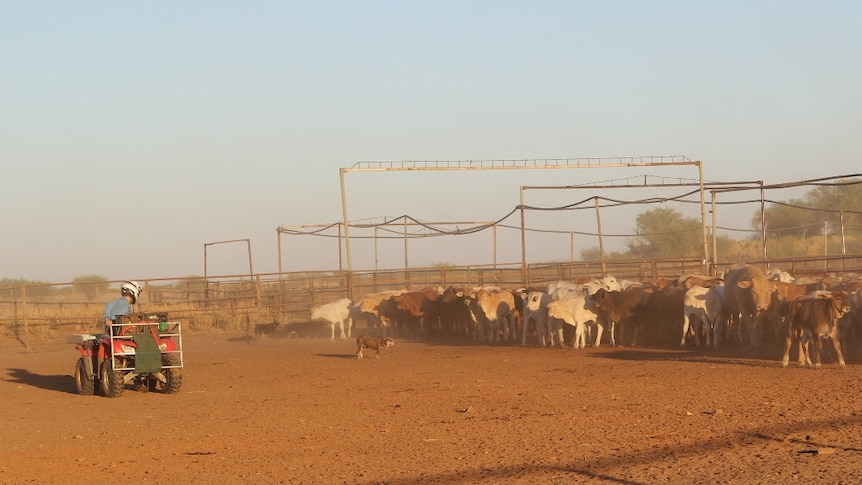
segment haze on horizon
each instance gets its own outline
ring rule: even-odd
[[[39,2],[15,2],[0,4],[0,59],[5,67],[0,98],[0,203],[0,277],[59,282],[94,273],[111,279],[177,277],[203,274],[203,244],[236,239],[251,240],[255,272],[277,272],[277,227],[340,222],[342,216],[338,169],[362,160],[472,160],[677,155],[703,161],[707,181],[761,180],[768,184],[859,172],[862,59],[861,4],[847,1],[807,2],[490,2],[189,2],[152,1],[140,4]],[[408,215],[426,221],[495,221],[516,206],[521,185],[570,185],[648,175],[694,178],[694,170],[587,170],[456,173],[348,174],[347,192],[351,220]],[[490,234],[476,234],[480,242],[410,243],[412,265],[488,263]],[[285,239],[285,271],[337,268],[336,241]],[[247,273],[246,247],[228,244],[210,247],[209,274]],[[595,222],[570,214],[546,213],[529,216],[534,226],[593,230]],[[533,261],[569,258],[569,238],[550,241],[528,256]],[[722,213],[723,225],[748,228],[757,206]],[[392,240],[380,251],[383,268],[403,265],[403,244]],[[595,194],[530,195],[529,202],[565,205]],[[632,231],[632,215],[620,213],[602,221],[608,232]],[[518,243],[507,238],[500,261],[518,260]],[[358,265],[373,265],[369,249],[356,247]],[[676,194],[654,189],[623,197],[660,197]],[[777,200],[803,195],[798,192],[770,194]]]

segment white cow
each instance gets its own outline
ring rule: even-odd
[[[564,298],[567,295],[574,292],[582,293],[583,291],[584,285],[560,280],[549,285],[546,293],[550,296],[551,300],[556,300]]]
[[[606,291],[620,291],[624,288],[613,275],[607,275],[598,279],[593,279],[584,284],[584,290],[588,296],[595,294],[601,287]]]
[[[349,298],[343,298],[336,301],[314,307],[311,311],[311,320],[325,320],[331,325],[331,340],[335,339],[335,326],[338,325],[340,329],[340,338],[343,339],[350,337],[352,324],[351,311],[353,304]],[[347,327],[345,331],[345,320],[347,323]]]
[[[685,347],[686,339],[690,327],[694,333],[696,346],[700,346],[700,336],[702,332],[706,334],[706,347],[717,347],[719,343],[719,336],[722,332],[715,327],[720,324],[724,295],[724,286],[720,285],[709,288],[701,286],[692,286],[684,295],[684,319],[682,336],[679,347]],[[696,327],[692,321],[692,317],[697,320],[700,328]]]
[[[549,284],[547,293],[549,294],[552,300],[565,298],[569,294],[574,292],[585,293],[589,296],[597,292],[599,288],[603,288],[607,291],[622,291],[622,286],[613,275],[606,275],[604,277],[590,280],[585,283],[574,283],[561,280],[553,283]]]
[[[774,267],[772,267],[765,272],[765,276],[770,279],[788,283],[793,283],[795,279],[792,275],[787,272]]]
[[[585,348],[588,339],[592,341],[594,346],[599,347],[604,330],[605,323],[600,321],[596,313],[595,304],[588,297],[601,289],[608,291],[620,291],[622,286],[613,275],[607,275],[601,278],[592,279],[584,283],[573,283],[560,280],[550,284],[548,288],[550,299],[549,305],[555,301],[574,299],[561,304],[554,304],[556,308],[554,312],[549,311],[549,330],[552,334],[557,336],[558,342],[562,345],[562,327],[559,322],[568,324],[574,327],[575,335],[573,342],[573,348]],[[595,328],[596,339],[592,339],[592,328]]]
[[[527,327],[531,318],[535,321],[537,338],[540,346],[544,347],[552,345],[553,335],[547,306],[551,299],[549,294],[541,291],[531,291],[524,296],[524,308],[522,336],[522,345],[526,346],[526,339]]]
[[[575,333],[573,344],[573,348],[584,348],[586,345],[586,325],[591,322],[596,323],[599,321],[597,315],[588,304],[589,300],[583,292],[573,292],[560,299],[552,300],[547,304],[549,317],[561,320],[565,323],[574,327]],[[600,323],[597,330],[597,337],[593,346],[598,347],[604,330]],[[558,342],[562,342],[562,328],[555,328],[557,336]]]
[[[548,288],[549,302],[563,299],[572,294],[583,294],[585,290],[585,285],[580,283],[575,283],[559,280],[559,281],[549,284]],[[549,314],[548,319],[548,331],[550,335],[549,346],[553,346],[556,337],[556,345],[563,346],[563,329],[562,325],[567,323],[561,318],[555,317]],[[586,339],[583,332],[578,333],[578,326],[573,323],[572,325],[575,329],[577,337],[582,340]],[[576,348],[580,348],[577,338],[573,345]]]

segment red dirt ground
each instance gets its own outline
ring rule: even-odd
[[[655,484],[772,483],[858,484],[862,478],[862,400],[858,389],[862,367],[853,360],[841,371],[832,363],[819,370],[779,366],[780,349],[769,347],[756,352],[741,349],[693,350],[639,348],[552,349],[512,346],[438,345],[401,341],[381,359],[357,360],[352,340],[264,339],[256,343],[239,334],[186,334],[184,381],[180,394],[141,393],[128,388],[120,398],[75,395],[72,373],[77,355],[73,346],[61,342],[41,344],[29,352],[10,341],[0,342],[0,437],[0,483],[294,483],[298,484],[535,483]]]

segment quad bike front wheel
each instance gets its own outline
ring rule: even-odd
[[[74,375],[78,395],[95,395],[95,382],[88,377],[86,369],[85,357],[81,357],[77,360]]]
[[[107,359],[102,364],[100,370],[100,385],[102,393],[105,397],[113,398],[122,395],[125,386],[124,381],[124,377],[122,372],[113,370],[113,364],[112,359]]]

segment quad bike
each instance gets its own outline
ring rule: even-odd
[[[76,364],[74,375],[78,394],[85,395],[99,394],[111,398],[120,396],[129,383],[140,391],[160,390],[164,393],[171,394],[179,391],[182,383],[183,361],[181,327],[180,322],[169,322],[166,313],[155,313],[118,316],[110,326],[110,333],[94,335],[87,334],[69,335],[66,342],[75,344],[81,355]]]

